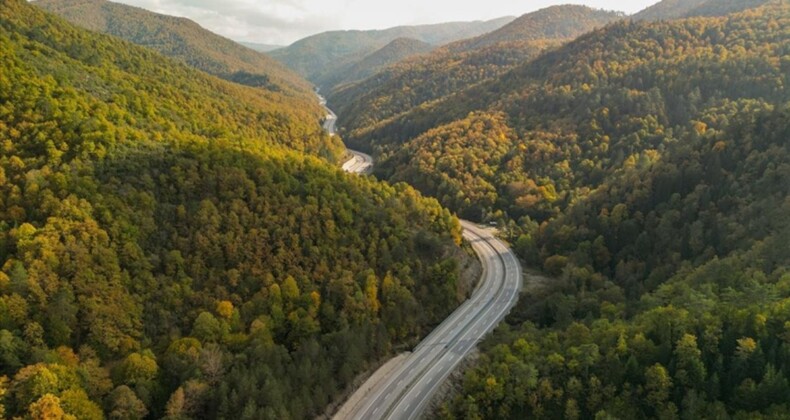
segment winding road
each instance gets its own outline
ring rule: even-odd
[[[483,265],[483,275],[471,298],[465,302],[433,331],[409,354],[394,367],[389,367],[385,373],[374,374],[357,392],[365,394],[348,401],[335,419],[417,419],[423,413],[437,390],[464,358],[473,350],[477,343],[498,325],[517,301],[522,282],[521,266],[513,252],[487,229],[462,220],[463,235],[471,244]],[[363,174],[369,172],[373,162],[371,156],[350,150],[354,156],[342,166],[348,172]],[[323,127],[334,136],[336,115],[329,109]]]
[[[369,174],[372,169],[373,163],[373,159],[370,155],[360,152],[347,149],[353,156],[343,164],[342,169],[347,172],[361,174]],[[336,129],[337,115],[330,109],[326,105],[326,99],[319,94],[318,96],[320,104],[324,107],[327,112],[327,114],[324,119],[323,126],[324,130],[331,136],[336,135]]]

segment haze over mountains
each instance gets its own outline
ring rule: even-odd
[[[357,131],[449,94],[487,79],[498,76],[513,66],[523,62],[550,47],[557,46],[582,34],[623,18],[619,13],[594,10],[583,6],[555,6],[522,16],[499,29],[477,37],[452,43],[438,49],[431,54],[405,60],[384,70],[367,80],[348,86],[340,86],[328,94],[329,103],[334,107],[340,116],[339,122],[352,142]]]
[[[325,79],[336,80],[346,69],[400,37],[424,42],[436,46],[486,33],[501,27],[514,19],[512,16],[489,21],[467,22],[456,22],[441,24],[397,27],[383,30],[361,31],[336,31],[323,33],[303,39],[285,48],[272,52],[272,56],[320,87],[328,89],[332,86],[325,86]]]

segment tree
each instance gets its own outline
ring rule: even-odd
[[[87,393],[81,389],[70,389],[63,392],[60,396],[60,402],[65,412],[80,420],[102,420],[104,417],[101,407],[89,399]]]
[[[127,356],[121,364],[115,369],[115,382],[132,386],[155,380],[159,371],[155,356],[151,351],[147,350],[139,353],[133,353]]]
[[[28,411],[30,418],[34,420],[77,420],[75,416],[65,413],[63,409],[59,398],[51,394],[45,394],[40,398],[29,406]]]
[[[645,372],[645,389],[647,393],[646,399],[649,405],[659,412],[665,408],[669,398],[672,385],[672,381],[667,370],[662,365],[657,363],[647,368]]]
[[[703,386],[706,375],[706,370],[703,362],[701,358],[701,352],[697,345],[697,338],[693,335],[689,334],[685,334],[682,338],[678,340],[675,350],[675,358],[676,362],[675,371],[675,381],[680,385],[690,389],[699,389]]]
[[[107,406],[108,417],[111,419],[117,419],[142,420],[148,414],[148,410],[143,403],[127,385],[121,385],[114,389],[108,397]]]
[[[218,320],[209,312],[201,312],[195,320],[193,326],[191,334],[193,336],[204,342],[217,342],[221,337],[222,328]]]

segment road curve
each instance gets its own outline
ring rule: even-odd
[[[368,174],[371,172],[373,164],[373,159],[371,156],[361,152],[350,150],[347,150],[354,156],[344,163],[342,169],[347,172],[361,174]],[[336,133],[336,129],[337,115],[330,109],[326,105],[326,99],[318,93],[317,95],[320,103],[325,109],[327,113],[324,119],[323,128],[330,136],[334,136]]]
[[[521,271],[519,262],[504,243],[492,236],[490,232],[464,220],[464,236],[472,245],[483,265],[484,270],[481,281],[472,296],[415,348],[413,352],[395,369],[375,384],[364,384],[363,388],[371,388],[364,398],[351,410],[348,419],[416,419],[422,414],[437,389],[483,337],[493,330],[515,304],[521,287]]]
[[[471,244],[484,267],[481,279],[471,298],[465,302],[433,331],[396,367],[383,376],[374,374],[360,389],[370,389],[354,406],[343,411],[349,415],[342,419],[416,419],[423,413],[435,392],[463,359],[467,356],[480,340],[496,327],[517,301],[522,281],[521,266],[514,253],[488,230],[466,221],[462,221],[463,235]],[[373,163],[371,156],[349,150],[354,156],[342,166],[348,172],[364,174],[369,171]],[[329,110],[324,126],[331,135],[334,131],[335,114]]]
[[[347,150],[354,156],[343,164],[342,169],[347,172],[361,174],[368,174],[372,170],[373,162],[372,157],[366,154],[351,150]]]

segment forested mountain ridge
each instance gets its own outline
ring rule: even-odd
[[[438,49],[432,53],[400,62],[357,84],[339,88],[328,94],[328,101],[339,116],[338,124],[353,137],[358,135],[360,131],[400,114],[497,76],[537,55],[545,49],[557,46],[587,32],[622,18],[622,14],[597,10],[582,6],[555,6],[524,15],[496,31],[473,38],[452,43]]]
[[[457,394],[438,411],[441,418],[637,418],[784,419],[790,410],[790,253],[786,244],[790,235],[790,102],[777,106],[746,100],[723,113],[710,112],[698,123],[679,133],[657,160],[642,159],[627,167],[587,198],[580,199],[555,220],[520,235],[516,246],[557,279],[523,297],[506,327],[484,345],[484,357],[466,374]]]
[[[633,15],[633,18],[637,20],[664,20],[675,19],[698,16],[723,16],[730,13],[736,12],[760,6],[772,0],[663,0]]]
[[[340,70],[355,63],[398,38],[406,38],[415,39],[433,45],[441,45],[451,42],[472,37],[495,30],[512,21],[512,16],[486,21],[464,22],[454,22],[439,24],[397,27],[383,30],[357,31],[331,31],[304,38],[285,48],[271,52],[272,56],[326,91],[329,88],[318,83],[325,78],[330,78]]]
[[[180,418],[303,418],[318,415],[360,371],[395,347],[416,339],[449,312],[466,292],[458,275],[467,255],[459,249],[460,225],[449,212],[404,185],[390,187],[367,178],[347,176],[323,159],[291,151],[296,150],[332,158],[343,146],[320,131],[313,112],[297,112],[284,96],[223,81],[116,38],[87,32],[20,0],[7,0],[0,4],[0,322],[0,417],[103,419]]]
[[[466,217],[497,220],[521,257],[554,278],[542,285],[534,285],[498,334],[483,345],[483,356],[458,385],[457,394],[434,413],[443,418],[709,418],[713,419],[786,418],[790,408],[790,256],[786,243],[790,240],[790,97],[790,4],[776,1],[761,7],[721,17],[700,17],[655,23],[623,21],[595,31],[515,68],[502,76],[384,122],[354,141],[370,146],[382,158],[378,176],[408,182]]]
[[[463,52],[503,43],[544,40],[549,39],[570,40],[590,31],[623,18],[625,15],[621,13],[595,9],[586,6],[572,5],[561,5],[549,7],[523,15],[512,22],[493,32],[469,39],[456,42],[446,46],[451,52]]]
[[[397,38],[382,48],[366,56],[358,61],[350,63],[346,66],[322,77],[320,80],[315,80],[317,84],[327,89],[331,92],[339,87],[363,80],[369,77],[390,65],[401,61],[409,57],[429,52],[435,48],[434,46],[425,42],[414,39],[406,38]]]
[[[498,210],[506,211],[514,220],[527,215],[538,221],[546,220],[581,194],[594,187],[629,159],[647,150],[659,148],[669,132],[710,108],[725,106],[728,102],[754,98],[777,104],[787,100],[787,64],[783,59],[784,37],[785,5],[774,5],[724,18],[693,19],[653,24],[625,22],[592,33],[517,68],[499,78],[379,124],[358,137],[350,135],[347,140],[357,146],[366,146],[383,156],[378,174],[393,180],[406,180],[467,217],[477,218]],[[475,136],[452,134],[465,131],[466,127],[483,130],[479,135],[497,142],[498,148],[468,148],[463,145]],[[469,153],[488,162],[485,166],[465,165]],[[460,170],[449,172],[439,169],[439,160]],[[498,123],[477,125],[479,118]],[[456,145],[448,149],[447,137]],[[743,49],[745,41],[754,47]]]
[[[93,31],[114,35],[139,45],[146,46],[198,69],[231,81],[251,86],[302,96],[307,100],[313,100],[311,85],[265,54],[253,50],[209,31],[189,19],[159,14],[135,7],[103,0],[36,0],[32,4],[59,15],[73,23]]]

